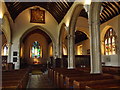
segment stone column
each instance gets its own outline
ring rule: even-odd
[[[63,68],[64,67],[63,62],[63,57],[62,59],[63,51],[63,42],[60,42],[60,55],[59,56],[61,57],[59,57],[61,61],[61,68]]]
[[[99,2],[93,2],[91,5],[90,9],[89,18],[89,23],[90,37],[90,48],[91,62],[91,72],[89,73],[93,74],[102,73],[101,58],[101,51],[100,46],[101,48],[100,39],[100,8],[101,6]]]
[[[63,52],[62,47],[63,42],[60,42],[59,47],[59,58],[62,58],[62,50]]]
[[[74,46],[75,40],[75,36],[73,35],[68,35],[68,69],[72,69],[75,68],[75,50]]]
[[[7,42],[8,50],[8,57],[7,62],[10,63],[11,61],[11,42],[9,42],[8,44]]]

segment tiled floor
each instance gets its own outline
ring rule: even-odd
[[[53,84],[52,84],[48,78],[48,74],[47,73],[47,72],[40,75],[31,75],[29,82],[27,87],[30,88],[55,88]]]

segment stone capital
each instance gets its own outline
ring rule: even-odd
[[[66,37],[68,38],[72,38],[76,36],[74,35],[70,35],[70,34]]]

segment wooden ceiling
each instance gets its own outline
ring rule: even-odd
[[[83,41],[88,39],[87,35],[84,33],[78,30],[75,32],[75,44],[76,44]],[[65,39],[68,39],[66,35]]]
[[[100,19],[101,23],[103,23],[107,21],[120,14],[120,1],[118,2],[103,2],[102,5],[103,9],[101,13],[100,14]]]
[[[102,10],[100,14],[100,20],[101,24],[107,21],[120,14],[120,1],[118,2],[103,2],[102,5]],[[82,10],[79,15],[79,16],[84,17],[88,19],[88,15],[86,11],[84,10],[86,9],[82,9]]]
[[[24,10],[30,7],[35,6],[39,6],[45,9],[51,13],[54,18],[55,18],[58,23],[62,22],[61,21],[64,17],[71,6],[72,6],[73,2],[67,2],[69,0],[66,0],[66,2],[10,2],[6,2],[6,7],[7,5],[8,11],[9,11],[11,16],[14,21],[18,15]],[[100,14],[100,18],[101,24],[107,21],[120,14],[120,1],[118,2],[103,2],[102,5],[103,10],[102,11]],[[87,12],[85,12],[84,8],[80,13],[80,15],[78,15],[86,18],[88,18]],[[61,0],[57,0],[59,1]]]
[[[84,33],[80,31],[76,31],[75,34],[75,44],[83,41],[87,39],[88,39],[87,35]]]
[[[58,23],[62,22],[61,21],[64,17],[69,9],[73,3],[74,2],[67,2],[68,1],[66,0],[66,2],[10,2],[6,2],[6,7],[7,5],[8,11],[9,11],[11,16],[14,21],[18,15],[24,10],[30,7],[35,6],[39,6],[45,9],[51,13],[54,18],[55,18]]]

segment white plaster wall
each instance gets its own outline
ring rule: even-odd
[[[102,62],[105,62],[105,66],[120,66],[118,62],[118,55],[102,55]]]
[[[89,30],[88,19],[87,19],[83,17],[78,17],[76,24],[76,30],[78,30],[84,32],[86,34],[89,39],[90,37]]]
[[[101,41],[101,49],[102,57],[102,61],[105,62],[106,67],[107,66],[120,66],[120,64],[117,62],[119,62],[118,55],[120,55],[120,53],[118,51],[119,50],[118,47],[119,47],[118,40],[120,39],[117,39],[117,53],[116,55],[104,55],[104,37],[106,32],[110,27],[113,28],[114,31],[116,32],[117,36],[117,38],[120,38],[120,37],[118,37],[119,36],[118,33],[119,30],[118,27],[119,26],[118,21],[120,17],[120,15],[118,16],[117,16],[106,22],[101,25],[100,28],[101,32],[100,30],[101,34],[101,37],[100,35]],[[106,59],[107,59],[108,56],[110,59],[110,60],[108,63]]]
[[[44,28],[50,32],[56,40],[55,36],[56,37],[57,36],[57,32],[58,24],[57,22],[49,12],[45,10],[45,17],[46,21],[45,19],[45,24],[34,23],[30,23],[30,8],[27,9],[23,11],[23,12],[19,14],[17,18],[16,17],[15,22],[12,27],[13,29],[13,39],[12,37],[13,41],[14,42],[20,38],[24,33],[25,32],[30,28],[37,25],[38,26],[40,26]],[[44,8],[40,8],[41,10]]]

